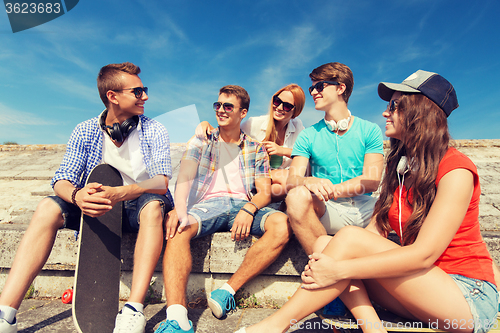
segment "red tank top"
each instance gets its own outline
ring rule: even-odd
[[[478,220],[480,195],[481,193],[477,169],[473,162],[466,156],[458,151],[454,148],[450,148],[445,155],[440,163],[435,184],[438,186],[440,179],[447,173],[458,168],[470,170],[474,176],[474,188],[472,197],[467,212],[461,225],[451,242],[443,253],[434,264],[439,267],[448,274],[457,274],[476,279],[488,281],[494,283],[494,278],[492,264],[492,260],[485,243],[482,238],[480,230],[480,225]],[[388,213],[390,226],[401,238],[399,222],[399,207],[398,203],[399,195],[399,186],[394,193],[394,200]],[[402,230],[412,212],[412,208],[408,205],[407,200],[412,203],[412,191],[408,192],[403,185],[401,200],[401,212]]]

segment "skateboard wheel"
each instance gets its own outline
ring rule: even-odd
[[[62,298],[62,303],[67,304],[71,303],[72,301],[73,294],[73,290],[72,289],[68,289],[63,293]]]

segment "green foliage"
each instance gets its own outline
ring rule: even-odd
[[[7,141],[2,144],[4,145],[18,145],[18,143],[11,141]]]
[[[276,309],[280,308],[276,303],[276,302],[272,300],[266,301],[263,303],[259,302],[255,294],[250,295],[249,293],[245,293],[242,289],[236,293],[235,298],[236,306],[241,309],[248,308],[271,308]]]
[[[237,307],[241,309],[244,308],[258,308],[262,307],[260,303],[258,301],[255,295],[255,294],[250,295],[246,294],[247,295],[240,295],[235,298]]]
[[[156,292],[155,291],[153,287],[156,282],[157,281],[152,281],[150,284],[149,288],[148,286],[148,291],[145,300],[145,304],[150,304],[161,303],[161,294],[160,294]]]
[[[29,288],[24,297],[24,299],[28,299],[33,297],[35,293],[35,288],[33,284],[31,284]]]

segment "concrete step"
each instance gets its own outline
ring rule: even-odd
[[[248,249],[258,239],[253,237],[240,242],[233,242],[230,238],[230,233],[223,232],[192,241],[193,266],[188,285],[188,302],[195,302],[200,299],[204,299],[211,291],[220,287],[240,266]],[[297,240],[293,237],[279,258],[258,277],[246,285],[239,292],[238,296],[245,298],[251,297],[261,304],[278,305],[284,304],[300,285],[300,275],[307,262],[307,257]],[[59,230],[53,250],[41,273],[33,283],[35,295],[45,297],[60,297],[65,290],[72,287],[74,280],[74,272],[78,250],[74,232],[69,230]],[[2,289],[17,248],[25,229],[18,225],[4,226],[0,227],[0,246],[1,250],[0,265],[0,290]],[[124,234],[122,244],[122,269],[120,293],[120,299],[127,299],[130,294],[131,281],[133,264],[133,251],[136,239],[136,234]],[[160,258],[153,277],[148,297],[159,300],[165,300],[161,263],[163,258]],[[497,264],[500,264],[500,231],[484,231],[483,236]]]
[[[259,239],[252,237],[241,242],[233,242],[230,238],[230,233],[216,233],[216,234],[192,241],[191,246],[193,257],[193,266],[188,285],[188,298],[190,302],[203,298],[213,290],[219,288],[235,272],[242,262],[249,247]],[[239,293],[240,297],[248,297],[252,295],[263,304],[283,304],[298,287],[300,283],[300,274],[307,262],[307,257],[294,237],[278,259],[256,279],[246,285]],[[56,238],[55,244],[49,258],[42,271],[33,283],[35,296],[44,297],[60,297],[65,290],[72,287],[74,280],[74,272],[78,250],[74,232],[69,230],[60,230]],[[1,250],[0,265],[0,290],[2,289],[20,241],[26,228],[19,225],[3,225],[0,229],[0,246]],[[130,292],[133,263],[133,251],[136,239],[136,234],[124,234],[122,244],[122,271],[120,293],[120,299],[128,299]],[[151,283],[150,297],[157,299],[165,300],[161,264],[161,257]]]

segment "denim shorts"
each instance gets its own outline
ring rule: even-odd
[[[345,226],[352,225],[361,227],[365,227],[369,224],[377,198],[367,195],[360,195],[355,197],[332,199],[325,203],[326,207],[324,215],[320,217],[320,221],[326,230],[327,234],[333,235]]]
[[[195,238],[201,237],[222,231],[229,231],[231,228],[237,215],[242,207],[249,202],[246,200],[236,199],[228,197],[219,197],[205,200],[188,208],[188,214],[194,217],[198,224],[198,231]],[[250,234],[257,236],[262,236],[265,231],[264,225],[267,218],[272,214],[279,213],[279,211],[268,207],[263,207],[257,211],[252,224]]]
[[[450,328],[457,327],[470,328],[474,327],[474,333],[485,333],[494,328],[498,328],[496,319],[498,311],[498,291],[494,284],[487,281],[478,280],[460,275],[450,274],[450,276],[457,284],[465,298],[469,306],[473,318],[471,323],[466,321],[454,323],[453,322],[447,323]],[[444,328],[446,331],[446,326]]]
[[[173,201],[169,191],[166,196],[158,194],[146,193],[133,200],[123,202],[123,213],[122,230],[125,232],[138,232],[139,228],[139,218],[142,210],[150,201],[159,201],[162,211],[163,216],[173,208]],[[81,210],[76,206],[71,203],[69,203],[57,196],[48,196],[60,207],[64,222],[63,228],[66,228],[79,231],[80,227],[81,214]]]

